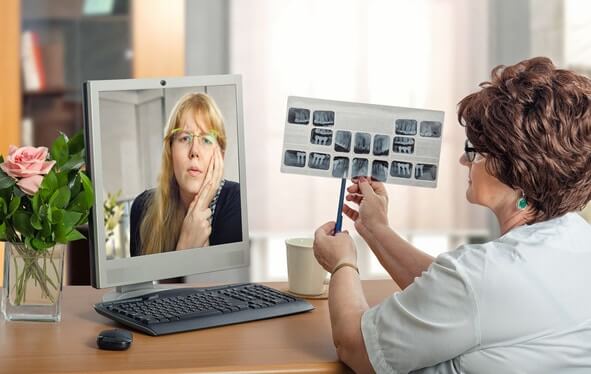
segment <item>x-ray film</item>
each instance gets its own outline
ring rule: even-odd
[[[288,97],[284,136],[281,171],[287,173],[301,174],[337,178],[349,178],[364,176],[387,183],[428,187],[437,187],[439,163],[442,140],[444,114],[442,111],[335,101],[300,97]]]

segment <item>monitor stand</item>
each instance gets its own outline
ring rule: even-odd
[[[156,280],[147,282],[133,284],[115,287],[115,289],[110,291],[103,296],[102,300],[105,302],[120,300],[138,297],[152,293],[172,288],[158,284]]]

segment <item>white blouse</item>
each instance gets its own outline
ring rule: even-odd
[[[527,226],[517,227],[498,239],[481,245],[466,245],[439,256],[427,270],[403,291],[398,292],[364,313],[362,320],[362,333],[372,366],[379,373],[407,373],[414,370],[423,373],[591,373],[591,226],[577,214],[570,213],[561,217]]]

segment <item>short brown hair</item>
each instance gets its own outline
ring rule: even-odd
[[[525,196],[536,214],[529,223],[539,222],[563,215],[568,212],[581,210],[591,198],[591,79],[571,71],[557,69],[549,58],[537,57],[509,66],[497,66],[492,70],[491,81],[480,83],[481,90],[462,99],[458,105],[458,120],[466,129],[466,136],[476,149],[486,157],[486,168],[489,173],[511,188],[523,190]]]

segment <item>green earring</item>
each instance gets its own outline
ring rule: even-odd
[[[527,199],[523,196],[517,200],[516,207],[520,210],[524,210],[528,205]]]

